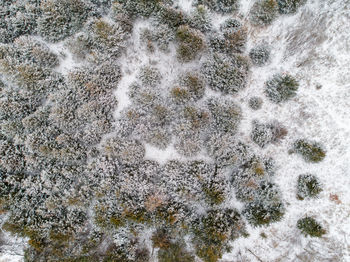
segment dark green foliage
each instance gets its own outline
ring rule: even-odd
[[[320,237],[326,233],[326,232],[322,227],[314,218],[310,217],[305,217],[303,218],[298,220],[297,223],[297,228],[306,236],[308,235],[312,237]]]
[[[259,97],[251,97],[248,102],[249,107],[253,109],[253,110],[257,110],[261,109],[263,102],[263,100]]]
[[[259,1],[255,2],[250,11],[250,19],[254,25],[268,25],[272,23],[274,21],[278,14],[278,5],[276,0],[257,0]]]
[[[197,256],[204,260],[206,262],[214,262],[218,261],[229,247],[228,242],[246,234],[245,228],[245,224],[237,210],[225,208],[227,209],[210,209],[205,216],[201,217],[194,225],[194,232],[195,236],[193,240]]]
[[[283,216],[285,212],[285,209],[282,203],[276,202],[278,203],[267,203],[266,204],[264,200],[259,201],[256,201],[248,203],[245,207],[243,211],[244,216],[245,215],[251,225],[255,226],[259,226],[268,225],[271,223],[279,221]]]
[[[299,84],[297,80],[292,76],[288,74],[277,74],[279,75],[275,75],[269,80],[265,83],[265,92],[267,96],[272,102],[277,103],[284,102],[296,96],[296,91],[298,90]]]
[[[255,121],[253,123],[253,127],[251,135],[252,140],[258,145],[263,148],[264,147],[268,144],[271,143],[275,143],[282,139],[287,135],[287,131],[285,127],[282,126],[279,122],[275,121],[265,124],[260,124],[259,122]]]
[[[305,4],[306,0],[277,0],[278,3],[279,13],[284,14],[288,14],[295,13],[298,9],[298,8],[304,4]]]
[[[196,5],[205,5],[207,6],[211,9],[217,12],[226,14],[227,13],[232,13],[232,12],[237,10],[238,8],[238,1],[236,0],[197,0],[196,3]]]
[[[186,245],[184,241],[178,240],[178,241],[170,243],[169,244],[166,248],[161,248],[158,252],[158,261],[161,262],[180,262],[178,261],[185,262],[193,262],[195,261],[195,257],[190,252],[186,250]]]
[[[250,57],[253,64],[257,66],[261,66],[266,64],[269,61],[270,57],[270,52],[271,54],[270,48],[264,45],[260,45],[251,49],[249,53],[249,57]]]
[[[294,142],[293,147],[294,152],[295,152],[301,155],[305,161],[315,163],[322,161],[325,158],[326,154],[325,150],[322,147],[319,143],[311,141],[309,141],[305,139],[299,139]]]
[[[316,197],[322,190],[321,184],[319,180],[315,175],[309,174],[302,174],[304,175],[299,175],[297,183],[297,195],[298,199],[302,200],[305,198],[312,197]]]
[[[239,55],[235,55],[231,57],[226,56],[219,54],[214,54],[211,58],[202,65],[202,72],[204,76],[205,76],[210,88],[216,91],[220,91],[225,94],[235,94],[246,86],[246,79],[248,75],[249,69],[248,63],[245,57]]]
[[[77,31],[83,24],[86,20],[88,16],[88,8],[85,3],[79,0],[64,0],[60,1],[56,0],[50,0],[42,3],[41,8],[43,15],[37,20],[38,26],[38,31],[41,36],[50,41],[57,41],[61,40]]]
[[[205,48],[205,44],[204,35],[199,31],[195,29],[193,29],[188,26],[180,26],[177,31],[176,34],[176,40],[178,41],[179,45],[177,49],[177,56],[180,61],[184,62],[188,62],[196,58],[201,51]]]

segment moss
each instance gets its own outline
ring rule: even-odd
[[[314,218],[310,217],[305,217],[303,218],[298,220],[297,223],[297,228],[306,236],[308,235],[312,237],[320,237],[326,233],[326,232],[322,227]]]
[[[297,183],[297,197],[299,200],[303,200],[305,198],[312,197],[316,197],[322,190],[321,184],[319,180],[315,175],[309,174],[302,174],[304,175],[299,175]]]
[[[180,61],[184,62],[188,62],[196,58],[199,54],[205,47],[205,43],[204,36],[201,32],[195,29],[193,29],[186,25],[184,25],[179,27],[176,33],[176,40],[178,41],[179,45],[177,49],[177,56]]]
[[[265,83],[265,92],[267,96],[272,102],[277,103],[284,102],[296,96],[296,91],[298,90],[299,84],[297,80],[292,76],[288,74],[277,74],[279,75],[275,75],[269,80]]]
[[[270,57],[270,52],[271,54],[270,48],[264,45],[259,45],[261,46],[257,46],[251,49],[249,53],[249,56],[253,64],[257,66],[262,66],[266,64],[269,61]]]
[[[255,2],[250,11],[250,19],[254,25],[268,25],[272,23],[276,18],[278,14],[278,4],[276,0],[260,0],[256,2]]]
[[[306,0],[277,0],[278,4],[279,12],[281,14],[291,14],[296,12],[300,6],[301,6],[306,3]]]
[[[248,100],[248,104],[250,108],[254,110],[258,110],[261,109],[263,102],[263,100],[259,97],[252,97]]]
[[[321,161],[325,158],[326,154],[325,150],[322,147],[319,143],[311,141],[309,141],[305,139],[299,139],[294,142],[293,147],[294,152],[295,152],[301,155],[305,161],[315,163],[317,163]]]

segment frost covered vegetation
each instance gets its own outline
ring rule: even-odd
[[[276,120],[253,120],[250,130],[242,130],[250,137],[244,140],[239,132],[245,113],[242,108],[261,109],[264,101],[281,106],[298,96],[299,82],[297,76],[284,72],[269,75],[263,86],[265,97],[253,96],[243,103],[234,96],[249,86],[250,71],[270,63],[272,46],[261,44],[247,50],[248,30],[270,25],[278,16],[295,13],[304,2],[293,0],[259,0],[252,5],[248,19],[244,20],[238,13],[240,6],[238,0],[193,0],[191,12],[186,12],[173,0],[46,0],[11,1],[0,2],[0,213],[2,230],[27,239],[24,261],[43,261],[190,262],[194,261],[217,262],[230,250],[236,239],[249,237],[248,228],[264,228],[283,219],[289,208],[275,179],[278,170],[274,159],[263,150],[273,145],[279,145],[288,133],[288,128]],[[295,141],[289,152],[299,154],[306,163],[319,163],[328,155],[322,144],[302,138]],[[296,182],[296,197],[301,200],[315,198],[323,190],[317,176],[303,173]],[[295,226],[304,235],[320,237],[327,232],[311,217],[300,218]],[[160,150],[173,149],[179,157],[163,162],[147,159],[146,152],[150,146]],[[134,56],[136,46],[146,58],[130,72],[123,68],[125,61]],[[115,95],[126,78],[132,79],[127,85],[125,97]],[[71,58],[77,66],[64,71],[61,65]],[[154,61],[155,56],[171,58],[171,64],[161,64]],[[218,26],[212,22],[214,16],[224,18]],[[129,99],[129,104],[120,109],[120,104]],[[169,77],[167,66],[174,69]],[[144,28],[136,27],[140,22],[145,24]]]

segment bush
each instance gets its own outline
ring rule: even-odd
[[[205,44],[204,35],[199,31],[195,29],[193,29],[188,26],[180,26],[177,31],[176,34],[176,40],[178,41],[179,45],[177,49],[177,56],[180,61],[184,62],[188,62],[196,58],[201,51],[205,48]]]
[[[299,7],[305,4],[306,0],[277,0],[278,4],[279,12],[281,14],[288,14],[295,13]]]
[[[266,64],[269,61],[270,57],[270,52],[271,54],[270,48],[264,45],[260,45],[250,50],[249,55],[253,64],[257,66],[261,66]]]
[[[215,91],[219,91],[225,94],[235,94],[246,86],[249,69],[248,63],[245,57],[238,55],[234,55],[230,57],[215,53],[208,61],[203,64],[201,70],[207,81],[209,85],[209,87]]]
[[[295,152],[301,155],[305,161],[315,163],[322,161],[325,158],[326,154],[325,150],[322,147],[319,143],[311,141],[309,141],[305,139],[299,139],[294,142],[293,147],[294,152]]]
[[[249,107],[254,110],[258,110],[261,109],[263,102],[263,100],[259,97],[251,97],[248,102]]]
[[[144,86],[153,87],[158,85],[159,84],[160,84],[162,78],[160,73],[159,70],[153,67],[147,66],[146,66],[142,68],[139,74],[139,78]]]
[[[217,12],[225,14],[230,13],[237,10],[238,8],[238,1],[236,0],[197,0],[196,3],[196,5],[205,5],[209,7],[211,9]]]
[[[240,107],[228,100],[221,100],[210,99],[208,102],[208,107],[211,113],[211,117],[212,121],[211,125],[213,130],[224,133],[235,134],[237,130],[242,117],[242,112]]]
[[[195,257],[190,252],[186,250],[186,244],[182,241],[178,240],[178,241],[171,243],[170,244],[167,248],[163,248],[158,251],[158,261],[161,262],[180,262],[178,261],[185,262],[193,262],[195,261]]]
[[[206,6],[200,5],[196,7],[196,8],[191,14],[189,21],[190,26],[203,32],[207,32],[211,30],[212,26],[211,24],[212,20],[208,8],[207,10]]]
[[[229,18],[220,27],[220,33],[211,32],[209,38],[209,42],[210,46],[215,52],[224,53],[230,56],[235,53],[243,53],[245,49],[245,45],[247,41],[247,31],[238,20]]]
[[[88,8],[85,3],[79,0],[74,1],[70,0],[48,0],[50,1],[43,2],[41,6],[42,12],[42,16],[37,20],[38,24],[38,30],[39,34],[49,41],[55,42],[63,39],[68,36],[73,34],[80,28],[86,20],[88,16]]]
[[[285,212],[285,210],[284,205],[280,202],[267,202],[262,199],[260,200],[254,201],[247,204],[242,212],[246,217],[250,224],[254,226],[259,226],[268,225],[271,223],[276,222],[281,220]]]
[[[310,217],[304,217],[306,218],[299,219],[297,222],[297,228],[306,236],[308,235],[312,237],[320,237],[326,233],[326,232],[322,227],[314,218]]]
[[[277,103],[284,102],[296,96],[296,91],[298,90],[299,84],[297,80],[292,76],[288,74],[280,74],[272,76],[272,79],[268,80],[265,84],[265,92],[267,96],[272,102]]]
[[[278,14],[278,5],[276,0],[257,0],[259,1],[255,2],[250,11],[250,19],[254,25],[267,25],[271,24]]]
[[[255,121],[253,123],[253,127],[251,135],[251,139],[258,145],[263,148],[264,147],[268,144],[271,143],[275,143],[282,139],[287,135],[287,131],[285,127],[283,127],[280,123],[276,121],[265,124],[260,124],[259,122]]]
[[[304,175],[299,175],[297,185],[297,196],[299,200],[303,200],[305,198],[312,197],[316,197],[322,190],[321,184],[319,180],[315,175],[309,174],[302,174]]]
[[[186,103],[192,101],[196,101],[200,99],[204,96],[205,90],[205,84],[203,79],[202,78],[203,76],[194,72],[188,72],[180,76],[179,86],[175,87],[171,90],[171,95],[175,102],[181,104]]]
[[[139,141],[135,140],[128,140],[115,138],[111,138],[106,141],[103,146],[103,153],[116,159],[123,163],[130,164],[134,164],[142,160],[145,154],[145,149],[144,147]]]

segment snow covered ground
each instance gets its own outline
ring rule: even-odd
[[[343,262],[350,261],[350,78],[350,0],[313,0],[306,3],[295,15],[279,17],[272,25],[265,28],[254,28],[249,31],[247,50],[259,43],[266,42],[272,47],[271,60],[265,67],[252,67],[249,86],[238,93],[234,100],[240,101],[243,113],[243,120],[240,126],[239,134],[244,141],[250,141],[251,122],[255,119],[262,121],[277,120],[288,128],[288,136],[279,144],[271,145],[264,149],[263,153],[274,158],[278,167],[275,182],[280,186],[286,206],[286,213],[281,221],[266,227],[248,227],[249,237],[239,239],[232,243],[233,248],[231,252],[224,255],[222,261],[228,262],[245,261],[292,261]],[[172,56],[155,54],[151,57],[145,55],[145,50],[129,49],[129,54],[135,52],[133,57],[128,56],[122,60],[123,77],[116,94],[119,101],[119,106],[115,116],[118,117],[121,110],[128,105],[127,90],[139,67],[151,61],[156,61],[159,67],[165,70],[161,73],[167,81],[173,81],[171,71],[181,67],[171,60]],[[272,103],[265,99],[261,110],[253,111],[248,106],[248,99],[253,96],[265,97],[263,91],[264,82],[273,74],[283,71],[296,75],[301,84],[296,97],[282,105]],[[292,142],[299,138],[307,138],[321,142],[328,152],[325,160],[317,164],[307,163],[297,154],[287,154]],[[315,173],[323,183],[323,190],[317,199],[299,201],[296,197],[296,179],[302,173]],[[323,225],[327,232],[321,239],[302,236],[296,227],[297,220],[306,215],[314,217]],[[0,262],[22,261],[23,240],[12,238],[8,245],[0,247]],[[146,157],[163,163],[167,160],[181,158],[171,147],[164,151],[156,150],[149,146],[146,150]],[[242,16],[246,18],[253,1],[241,0],[241,10]],[[179,4],[187,11],[191,11],[191,1],[179,0]],[[132,48],[138,47],[136,38]],[[257,150],[261,150],[258,146],[250,143]],[[261,233],[265,234],[266,238],[261,237]]]

